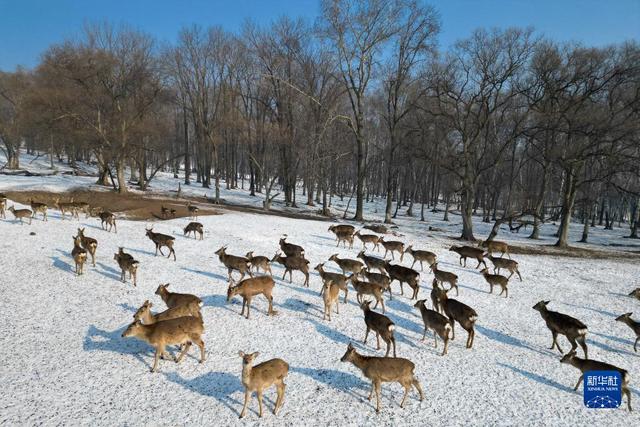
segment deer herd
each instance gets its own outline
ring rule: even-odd
[[[364,320],[364,346],[371,332],[376,336],[376,350],[381,350],[380,339],[386,344],[385,356],[368,356],[359,354],[350,342],[340,361],[353,363],[371,382],[370,400],[376,395],[376,411],[380,411],[381,383],[398,382],[405,390],[400,406],[404,407],[409,391],[415,387],[422,401],[423,391],[415,374],[415,364],[406,358],[397,357],[395,324],[387,314],[384,297],[393,298],[392,284],[397,281],[400,286],[400,295],[404,295],[403,284],[411,289],[410,297],[424,325],[423,342],[429,330],[433,333],[434,347],[438,347],[438,337],[443,341],[442,357],[448,353],[450,342],[455,339],[455,323],[467,332],[466,348],[472,350],[478,313],[470,306],[448,295],[453,289],[459,297],[458,275],[449,271],[441,270],[435,253],[385,238],[386,227],[372,226],[357,230],[352,224],[331,225],[328,230],[335,235],[336,246],[353,249],[355,237],[362,245],[355,258],[345,258],[335,254],[314,267],[322,283],[320,294],[324,306],[323,321],[332,321],[332,314],[340,316],[340,294],[344,305],[348,300],[349,288],[353,289]],[[201,311],[202,300],[194,295],[170,292],[168,284],[161,284],[155,291],[167,307],[164,311],[152,313],[152,303],[147,300],[134,314],[134,320],[123,333],[122,337],[135,337],[149,343],[156,350],[152,371],[156,373],[160,359],[171,357],[178,364],[194,343],[200,350],[200,363],[205,362],[205,346],[202,336],[206,327]],[[237,296],[242,298],[241,315],[250,320],[252,298],[262,295],[268,302],[267,316],[275,315],[273,291],[276,284],[272,275],[271,264],[278,263],[284,268],[283,281],[289,272],[289,282],[293,281],[294,271],[304,276],[303,286],[310,287],[309,258],[303,247],[289,241],[286,235],[280,238],[275,256],[255,255],[252,250],[244,256],[229,254],[225,245],[214,252],[228,273],[227,303]],[[588,328],[583,322],[566,314],[547,309],[551,301],[540,301],[532,307],[539,312],[552,336],[551,351],[555,348],[563,355],[557,336],[562,335],[571,343],[571,350],[559,360],[582,371],[575,390],[582,381],[584,372],[591,370],[617,370],[623,378],[622,388],[630,412],[629,373],[622,368],[588,358],[587,338]],[[465,268],[469,259],[476,262],[475,269],[489,286],[490,294],[497,285],[505,298],[509,298],[508,284],[514,274],[523,280],[516,261],[512,260],[506,242],[486,241],[476,246],[451,246],[449,250],[458,254],[460,267]],[[282,359],[273,359],[254,365],[258,352],[248,354],[240,351],[245,398],[240,418],[245,416],[253,392],[257,393],[261,417],[263,391],[272,386],[276,386],[277,396],[273,411],[275,415],[283,404],[289,365]],[[81,275],[88,260],[95,266],[99,240],[85,235],[85,228],[78,228],[71,252],[77,275]],[[103,210],[95,211],[87,203],[69,202],[55,202],[63,220],[67,214],[79,220],[79,212],[100,218],[103,230],[117,232],[115,214]],[[140,262],[121,247],[113,256],[121,271],[121,281],[125,283],[127,272],[134,287]],[[146,236],[155,244],[155,255],[164,248],[168,249],[167,257],[176,260],[175,237],[153,231],[153,227],[146,229]],[[30,201],[31,209],[7,208],[21,224],[41,214],[43,221],[47,221],[47,204]],[[640,340],[640,322],[631,319],[632,313],[626,313],[614,319],[629,326],[635,335],[634,352]],[[421,288],[421,275],[432,273],[429,309],[427,299],[417,299]],[[200,222],[191,222],[183,228],[185,237],[193,233],[195,240],[203,240],[204,228]],[[191,220],[197,220],[199,209],[190,203],[186,206]],[[0,193],[0,215],[5,218],[7,197]],[[162,206],[162,218],[175,217],[175,210]],[[169,356],[168,346],[179,346],[179,357]],[[411,268],[401,264],[405,255],[412,257]],[[326,263],[334,263],[340,273],[327,271]],[[380,257],[367,254],[366,250],[379,251],[385,254]],[[640,287],[628,295],[640,300]],[[576,355],[578,345],[583,350],[584,360]],[[492,272],[487,265],[486,259],[493,264]],[[502,270],[508,271],[508,276],[500,274]],[[421,271],[413,269],[418,263]],[[425,273],[425,262],[430,269]]]

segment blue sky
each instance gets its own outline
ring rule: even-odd
[[[31,67],[37,63],[39,56],[50,44],[79,33],[84,22],[97,22],[106,20],[113,23],[126,23],[145,31],[164,41],[172,41],[182,26],[196,23],[203,26],[220,25],[232,31],[239,29],[247,17],[261,23],[268,23],[282,15],[315,19],[319,11],[319,2],[315,0],[181,0],[0,0],[0,70],[12,70],[19,64]],[[604,45],[630,39],[640,40],[640,0],[435,0],[430,2],[440,13],[442,21],[442,32],[439,37],[440,45],[444,48],[479,27],[534,26],[538,31],[556,40],[576,40],[588,45]]]

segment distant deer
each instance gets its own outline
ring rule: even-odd
[[[338,232],[337,234],[336,232],[337,244],[336,246],[337,248],[342,241],[344,247],[346,248],[348,242],[349,246],[349,250],[353,248],[353,240],[354,242],[353,234],[350,232]]]
[[[75,271],[77,275],[83,274],[84,266],[87,259],[87,251],[81,247],[81,240],[79,236],[73,237],[74,243],[74,247],[72,250],[71,254],[74,260],[75,264]]]
[[[373,249],[379,250],[380,238],[378,235],[370,234],[361,234],[359,230],[358,232],[355,233],[355,236],[359,238],[359,239],[362,243],[363,253],[365,249],[366,251],[366,246],[369,242],[373,245]]]
[[[175,239],[174,237],[160,233],[153,232],[153,227],[149,228],[151,229],[146,229],[146,236],[154,242],[156,248],[155,255],[157,257],[158,250],[163,257],[165,255],[162,251],[162,247],[167,247],[169,250],[168,259],[172,253],[174,257],[174,261],[176,261],[176,256],[175,251],[173,247]]]
[[[636,321],[631,318],[632,313],[625,313],[625,314],[618,316],[615,320],[623,323],[630,327],[633,331],[635,333],[636,337],[634,344],[634,352],[637,352],[637,345],[640,340],[640,322]]]
[[[510,255],[508,249],[508,244],[504,242],[498,241],[490,241],[486,240],[481,243],[481,247],[486,248],[489,255],[492,256],[494,252],[501,252],[501,258],[506,254],[510,260]]]
[[[200,239],[198,240],[203,240],[203,236],[204,232],[203,228],[203,224],[202,224],[198,222],[190,222],[184,229],[184,235],[188,236],[192,233],[197,240],[199,234]]]
[[[396,344],[394,335],[395,325],[387,316],[376,312],[369,308],[371,301],[363,301],[360,305],[360,307],[363,311],[366,328],[366,332],[363,342],[365,346],[370,331],[372,331],[376,334],[377,346],[377,350],[380,350],[380,336],[384,340],[387,345],[385,357],[388,357],[392,344],[393,346],[393,357],[396,357]]]
[[[416,262],[420,262],[421,271],[424,271],[423,266],[423,262],[427,262],[429,266],[433,265],[437,261],[437,257],[435,253],[429,251],[423,250],[414,250],[411,244],[404,251],[405,254],[410,254],[413,258],[413,262],[410,268],[413,268]]]
[[[114,214],[108,211],[101,211],[98,215],[101,221],[101,228],[109,232],[110,232],[113,227],[115,233],[117,233],[117,229],[116,218]]]
[[[282,279],[283,281],[288,271],[290,278],[289,282],[292,283],[292,271],[296,270],[301,272],[305,275],[305,280],[303,286],[309,287],[309,272],[308,268],[309,262],[308,260],[302,257],[294,256],[289,256],[283,257],[278,251],[276,253],[270,262],[277,262],[285,267]]]
[[[133,279],[133,285],[136,286],[137,269],[139,265],[139,261],[135,260],[131,254],[125,253],[123,247],[119,247],[119,252],[114,254],[114,259],[118,264],[121,270],[121,275],[120,279],[124,284],[126,281],[126,274],[128,271],[130,279]]]
[[[357,260],[345,258],[339,258],[337,254],[333,254],[329,259],[329,261],[334,261],[340,268],[344,274],[348,272],[358,275],[360,274],[364,266],[363,263]]]
[[[336,286],[344,292],[344,303],[348,302],[347,301],[348,290],[347,281],[347,276],[339,273],[328,272],[324,270],[324,263],[322,263],[313,268],[318,272],[322,280],[324,285],[331,283],[335,284]],[[322,296],[326,288],[323,286],[321,290],[320,295]]]
[[[474,268],[478,268],[482,263],[486,268],[486,263],[484,260],[484,251],[481,249],[469,246],[451,246],[449,250],[458,253],[460,257],[459,260],[460,265],[466,266],[466,262],[467,258],[472,258],[478,260],[478,265]],[[464,259],[464,265],[462,264]]]
[[[196,206],[191,204],[191,202],[188,202],[187,207],[189,213],[190,219],[196,220],[196,222],[198,218],[199,208]]]
[[[386,270],[389,275],[390,279],[390,283],[396,280],[400,282],[401,290],[401,295],[403,295],[403,283],[406,283],[412,288],[413,292],[411,299],[417,299],[419,288],[420,274],[416,271],[410,268],[400,265],[396,265],[388,263],[386,269]]]
[[[560,359],[561,363],[569,364],[575,367],[581,371],[581,374],[575,387],[574,386],[574,391],[578,391],[577,390],[583,380],[585,372],[592,371],[616,371],[620,373],[622,381],[621,388],[622,394],[627,396],[628,410],[632,412],[631,401],[631,395],[629,385],[630,376],[626,370],[610,364],[594,360],[582,359],[576,356],[576,350],[572,350]]]
[[[289,366],[283,359],[275,358],[264,362],[252,367],[254,360],[258,357],[259,352],[248,354],[241,351],[238,353],[242,359],[242,383],[245,388],[245,395],[243,408],[239,418],[243,418],[246,414],[249,403],[253,392],[257,392],[259,407],[259,417],[262,417],[263,411],[262,399],[264,390],[274,385],[276,386],[277,396],[273,412],[276,416],[283,403],[286,385],[283,380],[288,376]]]
[[[204,343],[201,337],[204,331],[204,326],[201,318],[189,316],[190,317],[182,317],[161,321],[148,325],[144,325],[139,321],[135,321],[123,332],[122,337],[135,337],[147,342],[156,349],[154,362],[151,372],[156,372],[158,363],[160,356],[167,355],[166,350],[166,345],[183,345],[182,351],[178,357],[174,359],[176,363],[180,362],[193,343],[199,346],[201,352],[200,363],[203,363],[205,359],[205,348]]]
[[[336,310],[336,314],[339,314],[339,295],[340,287],[335,283],[329,280],[324,283],[322,289],[322,293],[324,305],[323,320],[327,319],[331,322],[331,309],[335,304]]]
[[[588,359],[586,340],[586,335],[588,331],[587,326],[579,320],[565,314],[548,310],[547,307],[550,301],[539,301],[532,309],[539,311],[547,326],[551,332],[553,340],[550,349],[552,350],[555,346],[562,354],[563,352],[557,341],[558,334],[564,335],[568,339],[572,346],[571,351],[576,350],[579,343],[582,348],[586,359]]]
[[[381,274],[386,272],[387,261],[381,258],[366,255],[363,250],[358,253],[357,257],[363,260],[368,269],[377,269]]]
[[[199,304],[196,302],[192,302],[186,305],[182,305],[168,309],[162,312],[154,314],[150,309],[154,306],[150,301],[146,300],[140,308],[134,313],[133,317],[135,321],[141,321],[143,324],[148,325],[156,323],[160,321],[169,320],[177,318],[190,316],[200,318],[201,320],[202,317]]]
[[[93,268],[95,266],[95,256],[98,244],[98,241],[95,239],[84,235],[85,228],[77,228],[77,234],[80,239],[82,247],[91,255]]]
[[[440,305],[442,308],[444,313],[449,319],[452,334],[451,339],[455,339],[455,321],[457,321],[464,330],[467,331],[468,335],[466,343],[466,348],[472,348],[475,335],[475,331],[474,327],[478,316],[475,310],[463,303],[454,299],[449,299],[446,291],[441,293],[440,298]]]
[[[372,381],[372,387],[368,399],[371,400],[375,391],[376,397],[376,412],[380,413],[380,406],[381,384],[384,382],[398,382],[404,387],[405,392],[399,407],[404,408],[405,401],[412,386],[416,388],[420,396],[420,402],[424,398],[422,389],[414,374],[415,368],[414,363],[407,359],[402,358],[378,357],[371,357],[360,355],[349,342],[347,350],[340,360],[343,362],[350,362],[355,366],[361,370],[365,377]]]
[[[202,300],[198,297],[194,295],[190,294],[175,293],[167,290],[170,285],[169,283],[159,285],[156,290],[155,294],[160,296],[165,303],[168,308],[172,308],[184,305],[188,305],[192,303],[202,306]]]
[[[61,219],[64,220],[67,212],[69,212],[71,216],[72,220],[74,218],[78,218],[78,214],[77,209],[71,198],[71,202],[69,202],[64,203],[59,201],[59,198],[55,198],[55,205],[57,206],[61,213]]]
[[[76,218],[79,219],[79,212],[81,212],[85,213],[85,218],[89,218],[90,214],[90,207],[89,203],[85,202],[74,202],[72,198],[72,200],[71,204],[74,208],[74,213]]]
[[[333,225],[328,228],[328,232],[329,231],[337,235],[339,233],[349,233],[353,234],[355,231],[355,227],[352,225],[344,224],[340,224],[338,225]]]
[[[516,272],[521,282],[522,280],[521,274],[518,269],[518,262],[512,260],[499,257],[494,257],[488,254],[488,257],[494,265],[494,275],[495,273],[499,274],[501,269],[506,269],[511,273],[508,277],[509,280]]]
[[[251,268],[255,268],[256,274],[261,268],[264,273],[269,273],[272,277],[272,273],[270,265],[270,259],[265,256],[254,256],[252,250],[245,255],[250,264]]]
[[[288,257],[303,257],[305,252],[303,247],[298,245],[286,242],[286,236],[279,239],[279,245],[283,253]]]
[[[239,256],[226,254],[227,247],[223,246],[215,252],[221,262],[227,267],[229,280],[231,280],[233,270],[238,271],[241,275],[239,280],[243,280],[246,273],[251,277],[253,277],[250,267],[249,261],[247,258]]]
[[[48,221],[47,216],[47,211],[48,207],[47,204],[38,202],[34,202],[33,200],[30,200],[30,205],[31,209],[33,212],[32,217],[35,218],[37,213],[41,213],[43,216],[43,221]]]
[[[241,315],[244,315],[245,305],[247,308],[247,313],[246,318],[250,319],[250,310],[252,298],[257,295],[264,295],[268,302],[268,315],[275,315],[276,313],[273,309],[273,301],[272,292],[275,282],[271,276],[258,276],[242,280],[236,286],[231,279],[227,292],[227,303],[236,295],[242,295],[243,301]]]
[[[433,273],[436,280],[441,283],[449,283],[450,287],[449,291],[450,290],[455,288],[457,297],[459,295],[458,284],[458,276],[453,273],[438,269],[438,263],[436,262],[429,267]]]
[[[32,217],[32,211],[28,209],[17,209],[16,210],[14,206],[12,206],[7,209],[14,215],[15,219],[20,221],[21,226],[23,223],[23,219],[28,218],[29,222],[29,225],[31,225]]]
[[[169,213],[169,209],[167,208],[163,205],[161,205],[161,216],[164,220],[165,219],[168,217]]]
[[[490,293],[493,293],[493,286],[501,286],[501,291],[499,295],[505,294],[505,298],[509,297],[508,296],[508,278],[504,276],[496,274],[490,274],[487,268],[483,268],[480,272],[482,274],[486,281],[490,286]]]
[[[402,262],[404,254],[404,243],[399,241],[387,241],[381,236],[378,241],[385,249],[384,259],[390,251],[393,258],[391,259],[395,261],[394,252],[398,252],[400,256],[400,262]]]
[[[1,215],[3,219],[6,219],[6,215],[5,211],[6,201],[7,199],[3,197],[0,197],[0,217]]]
[[[442,355],[446,355],[450,338],[451,326],[449,319],[436,311],[428,309],[425,304],[425,300],[419,300],[414,305],[414,307],[419,309],[424,323],[424,333],[422,339],[423,342],[426,337],[426,333],[428,329],[432,329],[434,333],[434,347],[437,348],[437,337],[440,336],[444,343],[444,349]]]

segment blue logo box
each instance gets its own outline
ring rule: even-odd
[[[620,406],[622,397],[621,392],[622,381],[620,372],[616,371],[588,371],[584,373],[584,405],[589,408],[597,408],[601,409],[608,408],[617,408]]]

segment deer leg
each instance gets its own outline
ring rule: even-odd
[[[173,254],[174,260],[175,262],[176,260],[176,256],[175,251],[171,246],[171,250],[170,254]]]
[[[581,374],[575,387],[574,386],[574,391],[577,391],[583,379],[584,374]]]
[[[345,293],[344,298],[344,304],[348,303],[347,302],[348,289],[346,287],[344,290]]]
[[[396,344],[394,336],[391,336],[390,340],[393,346],[393,352],[395,358],[396,356]]]
[[[412,385],[415,387],[419,394],[419,400],[422,401],[423,401],[424,397],[422,388],[418,380],[414,377],[412,381]]]
[[[444,349],[442,355],[443,356],[447,354],[449,339],[448,335],[447,337],[444,338]]]
[[[640,336],[638,337],[637,337],[634,343],[634,352],[637,352],[637,345],[640,340]]]
[[[414,260],[411,266],[412,270],[416,262],[415,257]]]
[[[161,245],[157,245],[157,248],[162,256],[164,256],[164,254],[162,250],[162,246]]]
[[[437,333],[435,329],[433,329],[434,337],[434,348],[437,348]]]
[[[631,402],[631,396],[630,391],[628,387],[623,385],[622,390],[622,394],[625,395],[626,395],[627,399],[628,407],[628,411],[630,412],[632,411]]]
[[[364,336],[363,344],[366,345],[367,340],[370,329],[367,325],[366,329],[365,338]]]
[[[268,315],[272,315],[274,314],[273,309],[273,299],[272,295],[268,295],[270,296],[267,296],[268,304]]]
[[[175,359],[176,363],[179,363],[192,345],[191,341],[188,341],[184,346],[181,352],[176,360]]]
[[[250,392],[247,388],[245,391],[245,395],[243,408],[239,417],[239,418],[243,418],[246,414],[247,409],[251,396],[251,390]]]
[[[274,415],[277,415],[277,411],[279,410],[283,403],[284,395],[286,386],[282,380],[276,385],[277,389],[277,398],[276,403],[274,409]]]
[[[451,336],[451,340],[454,340],[455,338],[455,324],[454,319],[453,317],[449,317],[449,319],[451,326],[451,332],[452,332]]]
[[[245,309],[246,303],[246,298],[243,298],[243,303],[241,312],[241,316],[244,316]]]
[[[423,265],[423,261],[420,261],[421,271],[424,271]]]
[[[376,381],[374,384],[376,395],[376,412],[379,413],[380,411],[380,399],[381,389],[381,385],[379,381]]]
[[[421,338],[421,342],[424,342],[426,338],[427,328],[426,326],[425,326],[422,339]]]
[[[573,337],[571,337],[567,336],[567,338],[571,344],[571,351],[572,351],[576,350],[578,345],[577,346],[576,339]]]
[[[404,405],[410,389],[411,389],[411,382],[403,382],[402,385],[405,391],[401,402],[400,405],[401,408],[404,408]]]
[[[382,306],[382,311],[383,315],[385,313],[385,309],[384,300],[383,301],[382,297],[380,297],[379,300]]]
[[[380,348],[380,336],[379,332],[376,332],[376,334],[377,348],[375,349],[379,350]]]
[[[262,417],[263,409],[262,411],[263,405],[262,406],[263,395],[262,390],[257,390],[257,396],[259,404],[259,417]]]
[[[246,300],[247,302],[247,317],[245,318],[249,319],[250,318],[250,314],[251,298],[249,297],[248,296]]]
[[[577,341],[580,345],[585,355],[585,359],[588,359],[588,352],[586,342],[586,338],[585,336],[581,336],[577,338]]]
[[[369,401],[373,398],[375,387],[374,383],[372,380],[370,395],[369,393],[368,399]]]
[[[336,304],[335,302],[336,308],[336,314],[339,314],[339,303],[336,299]]]
[[[284,272],[281,280],[285,280],[285,276],[287,271],[285,267],[285,271]]]
[[[201,355],[200,362],[198,363],[203,363],[205,360],[205,345],[202,339],[198,336],[192,336],[192,341],[196,343],[200,349]]]
[[[159,359],[161,354],[164,353],[164,348],[162,348],[156,347],[156,349],[153,367],[151,368],[151,372],[156,372],[157,367]]]

